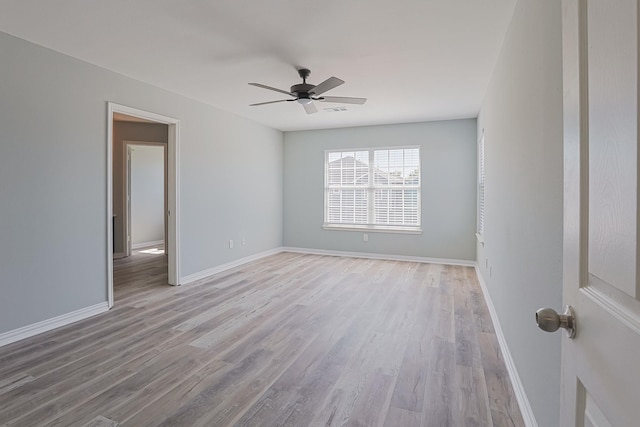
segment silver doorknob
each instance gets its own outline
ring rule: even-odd
[[[574,312],[572,307],[567,305],[563,314],[558,314],[555,310],[548,308],[542,308],[536,311],[536,322],[539,328],[547,332],[554,332],[561,328],[565,329],[569,338],[574,338],[576,334],[576,322]]]

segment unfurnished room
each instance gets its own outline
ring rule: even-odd
[[[640,418],[640,186],[638,141],[640,125],[640,3],[632,0],[332,0],[158,1],[0,0],[0,426],[147,426],[634,427]]]

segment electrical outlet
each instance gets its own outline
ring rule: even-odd
[[[368,239],[368,235],[369,234],[365,233],[363,235],[363,240],[364,242],[368,242],[369,238]]]
[[[242,237],[241,242],[242,245],[246,245],[246,238],[244,237]]]
[[[234,242],[233,240],[229,240],[229,247],[231,250],[234,246]]]

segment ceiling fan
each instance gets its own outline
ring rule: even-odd
[[[293,99],[285,99],[260,103],[250,104],[250,106],[256,106],[282,102],[287,102],[296,101],[302,105],[308,114],[312,114],[318,111],[313,101],[353,104],[364,104],[367,98],[325,96],[319,96],[332,89],[345,83],[342,79],[331,77],[317,85],[307,84],[306,79],[310,74],[310,70],[303,68],[298,70],[298,74],[303,81],[302,83],[291,86],[290,91],[283,90],[257,83],[248,83],[250,85],[286,94],[295,98]]]

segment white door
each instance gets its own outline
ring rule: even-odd
[[[561,426],[640,426],[640,294],[639,151],[638,23],[639,17],[638,0],[563,0],[564,136],[565,163],[564,242],[564,302],[574,307],[578,332],[575,339],[564,338],[562,344],[562,373]]]

